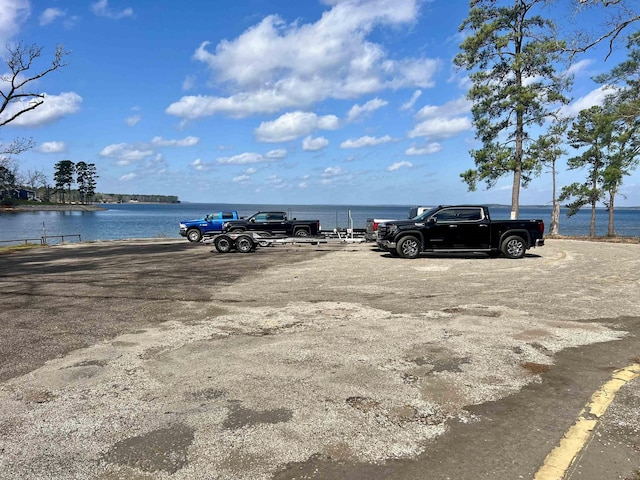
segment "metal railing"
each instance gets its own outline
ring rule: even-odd
[[[77,238],[77,242],[81,242],[81,234],[68,234],[66,235],[48,235],[37,238],[31,238],[11,240],[0,240],[0,243],[7,244],[22,244],[27,245],[32,242],[38,242],[36,243],[43,246],[53,244],[49,241],[52,239],[59,239],[59,243],[64,244],[66,238]]]

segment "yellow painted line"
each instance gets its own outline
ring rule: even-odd
[[[593,394],[588,404],[581,411],[578,418],[561,440],[559,445],[552,450],[546,458],[542,467],[535,473],[534,480],[562,480],[577,457],[591,437],[593,431],[597,425],[597,419],[603,416],[616,394],[622,386],[640,375],[640,363],[635,363],[613,373],[612,378]]]

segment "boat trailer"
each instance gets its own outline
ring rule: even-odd
[[[366,241],[362,232],[356,232],[352,229],[339,230],[338,228],[330,232],[325,231],[316,236],[275,236],[267,232],[256,231],[232,232],[213,235],[210,239],[218,253],[228,253],[233,250],[242,253],[249,253],[254,251],[259,247],[264,247],[288,244],[310,244],[314,245],[327,244],[337,244],[362,243]]]

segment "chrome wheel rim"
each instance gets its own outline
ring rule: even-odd
[[[413,240],[408,240],[403,243],[402,247],[402,251],[404,255],[409,256],[413,256],[417,255],[418,251],[418,248],[417,241]]]
[[[521,255],[523,251],[523,245],[521,241],[517,240],[511,240],[507,245],[507,251],[510,256],[514,256],[516,257]]]

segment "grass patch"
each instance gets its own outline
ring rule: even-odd
[[[0,247],[0,254],[5,254],[14,252],[19,251],[44,247],[40,244],[30,243],[27,244],[13,245]]]

